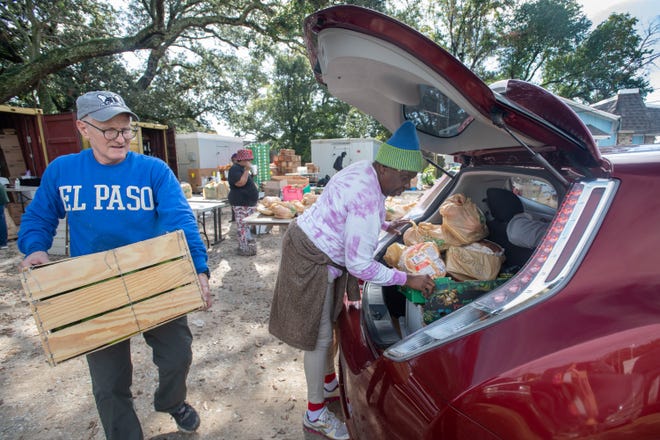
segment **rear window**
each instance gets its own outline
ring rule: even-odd
[[[461,133],[470,123],[474,119],[461,108],[439,90],[434,87],[426,85],[419,85],[421,99],[419,105],[412,106],[404,105],[403,110],[405,118],[413,122],[419,131],[432,136],[444,138],[452,137]]]
[[[548,182],[542,179],[519,176],[512,178],[512,189],[514,193],[523,198],[537,202],[557,210],[558,203],[556,190]]]

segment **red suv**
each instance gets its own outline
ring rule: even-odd
[[[450,54],[413,29],[383,14],[353,6],[337,6],[314,13],[305,20],[306,45],[314,73],[334,96],[373,116],[393,132],[405,119],[415,123],[424,150],[451,155],[462,165],[457,174],[443,176],[407,216],[418,222],[442,223],[439,207],[449,196],[460,193],[474,202],[484,214],[490,233],[488,239],[504,247],[506,259],[501,268],[511,276],[465,305],[432,322],[426,322],[421,310],[396,288],[365,283],[361,303],[346,303],[338,323],[341,343],[340,368],[342,403],[352,439],[660,439],[660,182],[660,151],[653,148],[632,149],[602,156],[586,126],[564,102],[540,87],[513,79],[488,86]],[[510,244],[506,231],[511,216],[520,212],[549,225],[539,244],[531,249]],[[383,234],[377,257],[382,258],[387,247],[401,238]]]

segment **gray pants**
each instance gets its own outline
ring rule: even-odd
[[[107,440],[143,440],[143,433],[134,407],[130,388],[132,384],[132,365],[129,339],[86,356],[92,381],[92,386],[97,408]],[[145,340],[152,349],[152,358],[158,369],[159,377],[159,384],[154,396],[154,407],[157,412],[173,412],[186,398],[186,379],[192,359],[192,336],[185,316],[143,333]]]

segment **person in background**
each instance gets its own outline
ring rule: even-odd
[[[269,332],[293,347],[304,350],[304,369],[307,386],[308,407],[303,417],[303,428],[331,439],[349,439],[346,426],[326,407],[326,403],[338,397],[338,385],[335,370],[335,353],[333,349],[333,326],[342,308],[344,292],[348,293],[349,300],[359,300],[358,279],[382,285],[405,285],[421,291],[426,296],[431,294],[435,286],[433,279],[427,275],[409,275],[399,270],[388,267],[373,259],[381,229],[396,235],[407,221],[385,222],[385,197],[399,195],[410,186],[411,180],[424,166],[414,125],[406,121],[380,149],[374,162],[364,161],[355,162],[332,177],[317,201],[289,225],[282,239],[282,255],[271,308]]]
[[[195,217],[174,174],[162,160],[128,151],[130,142],[137,134],[132,122],[139,119],[126,105],[121,96],[107,91],[87,92],[77,99],[77,128],[82,137],[88,140],[91,147],[79,153],[58,157],[45,169],[40,186],[22,218],[17,247],[26,256],[20,265],[23,270],[49,262],[48,250],[51,246],[59,220],[67,216],[70,240],[70,255],[74,257],[109,250],[178,230],[184,231],[207,308],[211,306],[206,249],[201,239]],[[195,409],[185,401],[187,393],[186,382],[192,359],[192,335],[185,316],[142,333],[146,342],[152,349],[159,379],[154,398],[155,411],[170,413],[180,431],[193,432],[200,426],[200,418]],[[100,418],[107,439],[128,440],[142,440],[143,434],[134,406],[131,392],[132,374],[130,339],[87,355],[93,393]]]
[[[333,165],[333,169],[337,172],[341,171],[343,168],[343,160],[347,154],[344,150],[336,159]]]
[[[4,184],[0,183],[0,249],[6,249],[8,246],[8,230],[5,215],[5,206],[9,203],[9,199],[7,193],[6,188]]]
[[[246,149],[237,150],[236,162],[230,169],[228,175],[228,183],[230,188],[228,196],[228,200],[231,205],[237,227],[238,249],[237,251],[239,255],[248,256],[253,256],[257,254],[256,242],[252,236],[248,225],[244,223],[244,219],[256,212],[256,206],[259,195],[258,189],[253,179],[251,168],[251,162],[253,158],[252,150]]]

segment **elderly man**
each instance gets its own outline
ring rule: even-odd
[[[208,308],[211,304],[208,280],[207,254],[199,233],[195,218],[174,174],[162,160],[129,151],[129,143],[137,134],[131,121],[139,119],[126,105],[121,96],[107,91],[87,92],[77,99],[77,127],[82,137],[88,140],[91,148],[75,154],[58,157],[47,167],[33,201],[23,215],[17,246],[26,256],[21,265],[25,268],[49,262],[48,254],[59,219],[67,216],[70,230],[70,252],[73,257],[103,251],[130,244],[180,229],[184,231]],[[192,336],[185,316],[143,333],[144,338],[153,351],[153,359],[158,368],[159,384],[154,397],[154,406],[157,411],[170,413],[181,431],[194,432],[201,423],[198,414],[186,401],[186,381],[192,358]],[[143,439],[143,434],[133,404],[131,392],[132,368],[129,339],[88,355],[87,360],[97,407],[107,439]]]
[[[359,299],[354,296],[356,284],[350,284],[356,278],[384,285],[405,285],[428,294],[434,289],[434,281],[427,275],[408,275],[401,271],[387,267],[373,259],[381,228],[393,234],[402,222],[388,224],[385,220],[384,198],[400,194],[410,187],[410,182],[424,166],[414,125],[406,121],[378,151],[375,162],[363,161],[353,163],[332,177],[317,201],[289,226],[282,242],[282,256],[271,311],[269,329],[271,333],[291,346],[304,350],[304,368],[307,384],[308,408],[303,418],[304,429],[332,439],[348,439],[347,426],[325,407],[325,402],[338,398],[337,381],[334,369],[333,324],[341,309],[344,292],[349,292],[349,299]]]

